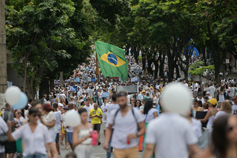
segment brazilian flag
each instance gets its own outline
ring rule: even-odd
[[[110,44],[98,41],[95,42],[96,51],[98,59],[102,72],[105,77],[119,77],[124,81],[122,82],[126,82],[128,75],[128,62],[125,57],[125,51],[122,49],[116,46],[110,45]]]

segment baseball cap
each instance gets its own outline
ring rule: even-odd
[[[215,106],[217,104],[217,100],[215,98],[211,98],[213,99],[208,100],[208,102]]]
[[[206,94],[210,94],[210,92],[206,92]]]
[[[146,93],[145,89],[144,91],[143,89],[142,93]]]
[[[63,107],[63,104],[62,103],[58,103],[58,107],[59,106]]]

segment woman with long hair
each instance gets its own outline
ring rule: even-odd
[[[43,111],[44,115],[41,118],[41,123],[45,125],[47,127],[48,127],[49,132],[52,139],[55,140],[56,136],[56,129],[55,125],[56,119],[55,114],[54,114],[52,106],[48,103],[47,103],[43,105]]]
[[[211,137],[212,142],[210,146],[204,153],[200,153],[200,154],[196,156],[197,158],[201,157],[206,158],[236,158],[237,156],[237,120],[235,116],[229,115],[223,115],[215,120],[213,128],[212,139]]]
[[[144,109],[143,112],[145,120],[146,125],[147,127],[147,125],[150,121],[158,116],[157,111],[154,107],[153,109],[153,101],[152,99],[148,99],[145,103]]]
[[[93,131],[93,126],[92,124],[87,122],[88,114],[86,109],[82,108],[77,112],[80,114],[81,120],[81,125],[74,127],[73,136],[73,147],[76,154],[78,158],[92,158],[94,157],[93,154],[92,140],[91,135]]]
[[[223,86],[221,86],[218,94],[218,98],[219,98],[218,102],[224,102],[225,100],[225,99],[224,95],[225,91]]]
[[[18,128],[23,125],[25,120],[23,116],[22,118],[22,110],[15,110],[14,115],[15,117],[14,118],[15,122],[17,122],[15,126],[17,128]]]
[[[231,104],[227,101],[225,101],[221,103],[221,111],[218,111],[214,119],[216,119],[223,115],[229,114],[230,116],[232,113],[232,108]]]
[[[138,109],[139,110],[140,110],[141,102],[140,100],[136,100],[134,107]]]
[[[24,145],[23,157],[26,158],[36,158],[34,157],[41,158],[46,158],[47,154],[45,144],[48,144],[51,149],[52,149],[54,157],[58,158],[58,153],[56,149],[54,144],[54,140],[51,138],[47,128],[43,125],[41,123],[37,123],[40,116],[39,110],[35,108],[31,108],[28,115],[29,121],[14,132],[12,134],[10,130],[9,129],[7,134],[8,136],[9,141],[15,141],[21,138]],[[8,128],[11,129],[11,124],[12,123],[8,122]]]
[[[217,104],[217,100],[215,98],[211,98],[213,99],[209,100],[209,106],[210,110],[208,111],[204,119],[200,119],[201,122],[205,122],[208,121],[207,126],[206,126],[211,134],[213,126],[213,121],[215,116],[218,111],[216,108],[215,108]]]
[[[158,112],[157,109],[153,108],[153,100],[151,99],[147,99],[149,100],[146,100],[144,107],[143,113],[145,121],[145,127],[147,128],[149,122],[158,116]],[[143,139],[144,140],[145,140],[146,134],[144,134]],[[145,148],[144,144],[143,142],[143,145]]]

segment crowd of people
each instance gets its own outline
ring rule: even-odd
[[[129,76],[128,81],[124,83],[118,78],[104,78],[103,76],[97,77],[95,75],[96,68],[95,63],[95,58],[91,58],[89,64],[83,64],[76,69],[71,77],[67,80],[65,86],[60,86],[56,83],[55,87],[50,94],[44,95],[39,97],[39,101],[33,101],[30,98],[28,104],[24,109],[20,110],[11,109],[10,105],[6,103],[5,108],[1,109],[0,126],[0,136],[5,134],[8,138],[8,142],[0,145],[0,158],[8,155],[9,158],[13,158],[15,154],[23,154],[23,157],[30,158],[40,158],[53,157],[57,158],[61,154],[60,149],[60,144],[64,144],[67,149],[75,152],[69,154],[68,157],[87,158],[94,158],[92,139],[92,134],[95,130],[98,136],[96,141],[99,147],[103,141],[103,146],[106,152],[106,157],[110,158],[113,151],[115,158],[139,158],[139,152],[144,152],[144,158],[171,158],[175,157],[180,158],[197,157],[214,158],[224,158],[237,157],[237,122],[236,118],[237,108],[237,89],[232,79],[222,80],[220,84],[206,84],[198,82],[191,82],[183,80],[173,81],[182,83],[189,88],[193,93],[193,103],[192,107],[187,115],[183,116],[165,111],[162,105],[162,92],[168,84],[168,80],[154,79],[152,75],[145,75],[143,71],[140,63],[136,63],[133,58],[127,57],[129,61]],[[77,111],[81,119],[81,125],[74,127],[68,126],[65,121],[65,113],[71,110]],[[137,93],[117,92],[116,86],[122,86],[137,85]],[[100,139],[101,132],[105,136],[105,140]],[[205,114],[201,119],[199,116],[200,112]]]

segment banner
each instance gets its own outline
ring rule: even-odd
[[[81,78],[77,77],[73,80],[78,83],[79,81],[80,83],[80,79]]]
[[[103,98],[110,97],[110,93],[108,92],[103,92],[102,96]]]
[[[71,91],[77,91],[77,86],[71,86],[70,92]]]
[[[83,74],[82,77],[83,78],[87,78],[87,75]]]
[[[95,78],[91,78],[91,82],[96,82],[96,79]]]
[[[131,82],[138,82],[139,81],[139,77],[132,77],[131,80]]]
[[[116,86],[116,90],[117,92],[124,91],[129,93],[129,94],[133,93],[137,93],[137,85],[132,85],[128,86]]]

